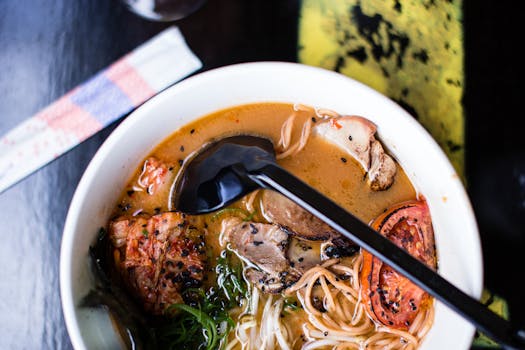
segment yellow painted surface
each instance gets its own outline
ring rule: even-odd
[[[461,1],[429,0],[424,1],[394,0],[387,1],[375,0],[364,1],[352,0],[303,0],[299,30],[299,62],[338,71],[364,83],[393,99],[419,120],[438,142],[449,157],[459,174],[464,174],[464,116],[462,102],[464,81],[463,74],[463,37],[461,11]]]

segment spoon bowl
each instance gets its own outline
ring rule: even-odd
[[[183,171],[172,187],[170,194],[170,203],[172,208],[189,214],[202,214],[212,212],[230,204],[241,197],[257,188],[257,184],[242,174],[248,171],[253,171],[259,169],[265,165],[275,162],[275,155],[272,142],[264,138],[246,135],[241,135],[224,138],[208,144],[200,152],[184,165]]]

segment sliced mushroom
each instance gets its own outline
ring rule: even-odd
[[[373,140],[371,147],[371,163],[370,168],[368,171],[368,179],[371,189],[375,191],[380,191],[389,188],[393,182],[396,172],[396,164],[392,158],[384,152],[384,150],[379,141]]]
[[[313,128],[313,133],[340,147],[353,157],[362,167],[368,174],[368,181],[372,190],[377,191],[388,189],[393,183],[396,171],[396,165],[394,161],[384,150],[380,142],[374,136],[377,130],[376,125],[370,121],[362,117],[356,116],[345,116],[343,117],[333,118],[318,124]]]
[[[353,242],[347,239],[327,224],[286,197],[275,191],[267,190],[263,190],[262,197],[262,208],[263,214],[268,221],[282,226],[293,236],[304,240],[315,241],[330,241],[330,247],[326,256],[330,258],[334,257],[349,256],[354,254],[359,249]]]
[[[322,240],[326,240],[341,235],[325,223],[286,197],[275,191],[269,190],[263,190],[261,199],[263,215],[270,222],[279,224],[289,229],[290,233],[304,239],[317,241]]]
[[[305,272],[311,268],[321,263],[321,248],[322,244],[318,242],[307,241],[293,237],[290,240],[289,246],[286,255],[290,263],[290,265],[302,275]]]

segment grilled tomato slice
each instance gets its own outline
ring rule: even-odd
[[[431,296],[395,270],[368,252],[363,249],[363,264],[360,277],[361,281],[361,297],[368,313],[375,321],[390,327],[407,331],[420,310],[429,307],[431,303]],[[391,208],[374,220],[372,227],[400,247],[404,249],[413,256],[435,270],[436,266],[435,245],[430,213],[425,201],[409,201],[397,205]]]

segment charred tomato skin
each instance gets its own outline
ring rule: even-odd
[[[363,250],[363,263],[360,276],[361,282],[361,297],[369,316],[377,322],[387,326],[402,330],[408,330],[420,310],[430,307],[432,302],[431,296],[402,275],[365,250]],[[434,237],[430,213],[426,202],[414,200],[398,204],[386,211],[372,222],[372,227],[416,258],[432,268],[436,268],[436,261]]]

